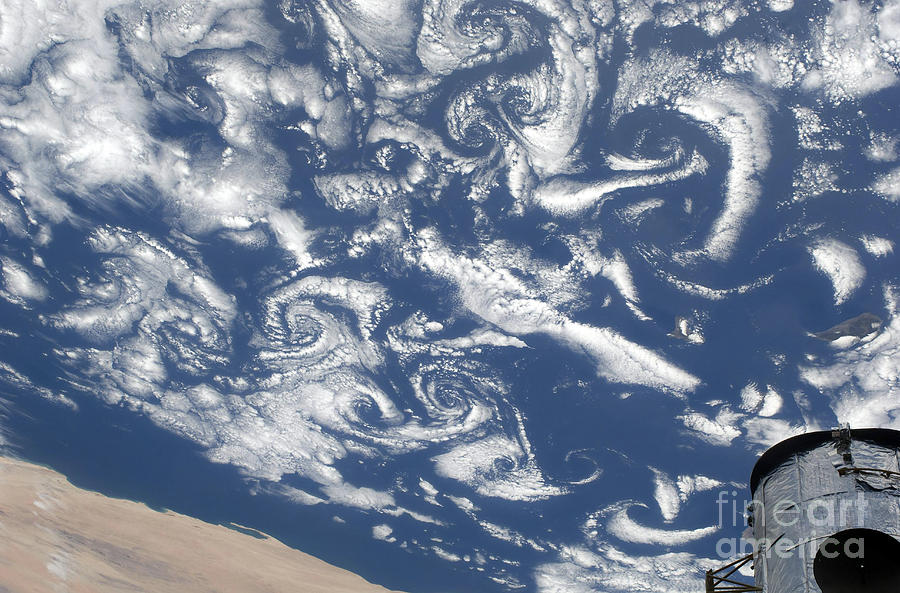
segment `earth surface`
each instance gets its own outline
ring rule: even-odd
[[[759,452],[785,437],[835,426],[900,428],[898,278],[900,2],[740,1],[193,0],[44,2],[8,0],[0,5],[0,431],[4,452],[53,467],[80,486],[218,523],[248,526],[393,589],[415,592],[493,592],[698,591],[705,572],[739,552],[749,472]]]

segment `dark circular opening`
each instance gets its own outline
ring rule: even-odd
[[[828,538],[820,545],[814,561],[814,577],[823,593],[895,593],[900,591],[900,542],[885,533],[869,529],[850,529],[836,533]]]

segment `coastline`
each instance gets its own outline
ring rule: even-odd
[[[255,530],[212,524],[170,511],[161,512],[134,501],[109,497],[73,486],[62,474],[42,466],[0,455],[0,591],[95,593],[130,591],[228,592],[381,593],[398,593],[365,581],[362,577],[294,549]]]

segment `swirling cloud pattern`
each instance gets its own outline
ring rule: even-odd
[[[0,6],[0,337],[0,446],[16,449],[16,419],[77,413],[99,403],[191,444],[210,462],[235,467],[251,495],[264,494],[351,525],[355,539],[466,573],[488,591],[680,591],[699,587],[703,571],[716,565],[713,541],[741,527],[716,523],[714,499],[746,473],[719,462],[752,456],[782,437],[839,423],[896,425],[898,307],[895,256],[900,132],[884,109],[896,102],[900,68],[900,2],[837,1],[425,0],[193,0],[45,2],[10,0]],[[840,323],[865,312],[880,320],[867,332]]]

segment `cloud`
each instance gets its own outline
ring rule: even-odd
[[[488,496],[517,501],[531,501],[542,500],[566,493],[566,489],[549,483],[530,455],[530,451],[524,450],[521,444],[507,438],[495,436],[478,441],[457,445],[449,451],[434,457],[435,470],[438,475],[466,483],[483,496]]]
[[[895,168],[888,172],[880,174],[876,179],[872,187],[873,191],[879,194],[887,200],[891,202],[896,202],[900,201],[900,168]]]
[[[735,439],[741,435],[741,431],[737,424],[743,416],[730,410],[727,406],[723,406],[713,419],[699,412],[691,411],[681,416],[684,425],[701,439],[718,446],[727,446]]]
[[[29,302],[38,302],[46,300],[49,295],[47,287],[24,265],[8,257],[0,256],[0,279],[2,279],[2,290],[0,290],[0,297],[20,306],[27,307]]]
[[[879,27],[885,36],[890,36],[897,29],[890,24],[895,7],[889,5],[876,16],[868,4],[849,0],[833,3],[822,27],[816,29],[815,34],[818,44],[816,48],[816,61],[803,81],[803,86],[810,89],[823,89],[832,100],[856,99],[894,85],[898,79],[880,44],[876,41]]]
[[[749,218],[756,209],[760,199],[762,176],[771,159],[768,107],[765,100],[751,89],[725,79],[715,79],[706,72],[701,72],[695,60],[656,50],[646,59],[633,59],[626,62],[620,74],[620,81],[613,99],[614,123],[641,108],[652,107],[674,110],[693,120],[728,149],[730,162],[726,173],[724,198],[718,214],[705,234],[702,246],[679,255],[683,258],[707,257],[717,261],[726,261],[731,255]],[[694,173],[706,173],[706,160],[696,152],[691,162],[704,163],[702,167],[695,168]]]
[[[711,534],[710,527],[675,529],[691,496],[723,485],[716,477],[682,474],[657,463],[642,501],[656,500],[663,527],[643,525],[632,501],[614,504],[588,540],[562,544],[559,527],[496,513],[501,507],[532,512],[556,498],[575,509],[612,473],[599,462],[577,464],[585,479],[559,482],[551,465],[554,455],[582,445],[528,440],[543,419],[525,417],[520,369],[549,346],[567,377],[558,392],[641,390],[669,394],[683,409],[653,420],[676,430],[683,446],[763,446],[807,428],[790,418],[789,380],[735,377],[734,400],[696,404],[708,393],[701,349],[715,346],[718,326],[762,286],[777,287],[780,271],[722,289],[745,245],[745,232],[764,204],[764,182],[787,169],[772,167],[772,141],[791,135],[772,126],[792,125],[798,136],[794,198],[815,209],[813,198],[838,188],[838,152],[858,145],[876,172],[869,187],[889,210],[897,200],[896,139],[877,130],[863,101],[859,130],[844,122],[830,108],[870,96],[896,83],[900,3],[834,2],[821,14],[788,0],[748,5],[732,0],[495,4],[447,0],[348,2],[197,0],[41,2],[10,0],[0,6],[0,231],[9,242],[0,258],[0,295],[15,314],[0,338],[42,341],[67,395],[101,398],[194,443],[214,462],[234,465],[260,490],[300,505],[339,505],[364,512],[373,537],[439,560],[462,563],[504,587],[554,591],[682,591],[696,589],[711,561],[678,551],[630,554],[635,545],[678,549]],[[879,335],[801,364],[801,379],[825,395],[839,419],[890,426],[896,416],[896,307],[890,304],[891,320]],[[853,240],[829,238],[823,229],[807,260],[831,281],[836,305],[847,304],[893,252],[893,239],[856,231]],[[27,375],[24,365],[1,362],[0,386],[75,407],[73,400]],[[689,29],[704,49],[647,49],[644,42]],[[802,18],[813,38],[781,30],[793,18]],[[766,266],[767,250],[794,230],[779,233],[752,261]],[[762,36],[728,29],[737,22],[761,26]],[[67,247],[72,243],[72,265],[50,267]],[[676,333],[692,344],[666,339],[677,304]],[[792,205],[769,213],[779,226]]]
[[[866,270],[860,261],[857,252],[851,247],[840,241],[830,238],[825,238],[815,242],[808,248],[817,268],[828,277],[834,288],[834,301],[836,305],[840,305],[847,301],[861,285],[866,275]]]
[[[893,253],[894,246],[894,242],[887,238],[870,235],[864,235],[860,237],[860,241],[867,252],[876,257],[885,257]]]
[[[689,530],[673,530],[654,528],[641,525],[633,520],[628,514],[628,509],[635,506],[646,507],[646,505],[632,502],[615,505],[605,511],[609,515],[606,524],[606,530],[621,541],[650,545],[657,545],[669,547],[681,545],[707,537],[717,531],[719,527],[711,526]]]
[[[898,314],[896,290],[889,286],[885,288],[885,299],[890,318],[880,333],[871,339],[859,343],[848,350],[836,352],[831,359],[803,365],[799,369],[801,379],[830,398],[832,408],[839,422],[859,426],[898,427],[897,414],[900,407],[897,402],[898,384],[900,380],[900,358],[896,355],[900,349],[900,318]]]
[[[451,278],[459,287],[461,299],[468,309],[486,321],[514,335],[526,335],[530,333],[543,333],[555,338],[575,350],[580,350],[596,361],[598,374],[611,381],[640,384],[673,391],[691,391],[699,385],[699,379],[669,362],[654,352],[627,339],[609,328],[599,328],[571,321],[540,300],[530,295],[527,285],[505,269],[495,269],[480,260],[454,255],[434,237],[426,235],[421,238],[420,263],[434,274]]]
[[[661,514],[666,522],[670,523],[676,519],[679,513],[681,500],[675,484],[669,476],[660,470],[650,467],[654,475],[654,496],[660,509]]]
[[[705,570],[715,568],[720,561],[702,559],[687,553],[668,553],[644,556],[625,553],[610,545],[604,545],[598,553],[581,546],[562,546],[558,561],[543,564],[537,567],[534,576],[539,593],[593,593],[606,590],[638,592],[678,593],[702,588],[702,576]]]

